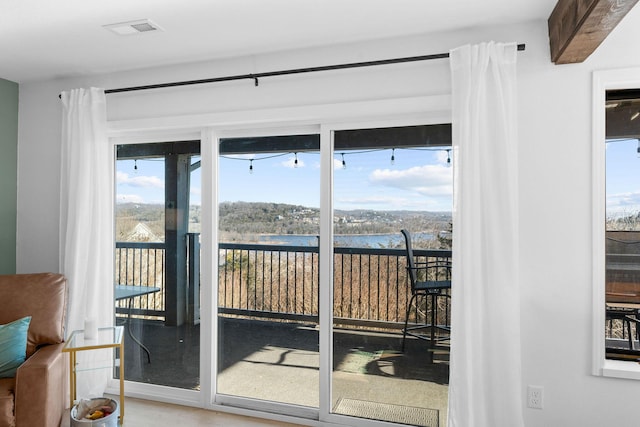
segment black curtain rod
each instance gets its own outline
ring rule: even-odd
[[[249,79],[254,80],[255,86],[258,86],[260,78],[287,75],[344,69],[365,67],[410,62],[449,58],[449,53],[437,54],[418,56],[352,63],[324,66],[294,69],[230,76],[175,82],[146,85],[112,89],[105,89],[105,94],[127,92],[172,87],[202,84]],[[525,44],[517,44],[517,51],[525,51]]]

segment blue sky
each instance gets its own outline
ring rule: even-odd
[[[638,147],[638,141],[634,139],[632,140],[624,140],[608,141],[606,148],[606,170],[607,216],[629,215],[640,211],[640,158],[637,151]]]
[[[121,160],[116,162],[116,203],[148,203],[150,204],[164,203],[164,160],[159,160]],[[137,165],[137,169],[133,168]]]
[[[342,167],[342,155],[338,151],[334,157],[334,208],[339,209],[411,210],[422,211],[451,211],[452,189],[452,167],[447,162],[447,150],[426,150],[396,149],[393,153],[395,161],[391,163],[392,150],[344,152],[346,168]],[[220,157],[220,184],[219,201],[276,202],[319,207],[320,181],[320,155],[316,153],[297,153],[298,164],[296,168],[294,153],[284,153],[278,156],[266,155],[228,156]],[[117,202],[163,203],[164,189],[163,162],[156,160],[137,160],[137,171],[133,161],[119,161],[117,167]],[[200,204],[200,169],[192,174],[191,200],[193,204]],[[252,159],[253,173],[248,170]]]

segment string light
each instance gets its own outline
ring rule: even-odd
[[[273,155],[261,157],[251,158],[251,159],[244,157],[235,157],[233,156],[221,155],[218,157],[223,158],[230,160],[247,161],[251,162],[250,163],[249,168],[249,172],[253,174],[253,161],[264,160],[279,157],[286,156],[292,154],[291,152],[286,152],[288,153],[281,153]]]
[[[447,164],[450,165],[452,161],[451,154],[451,149],[440,147],[408,147],[398,148],[403,150],[426,151],[443,151],[447,152]],[[360,154],[376,152],[388,150],[388,148],[383,148],[381,149],[375,149],[356,151],[352,151],[345,153],[340,153],[342,158],[342,162],[343,168],[346,168],[346,162],[344,159],[346,155]],[[391,149],[392,151],[390,160],[392,165],[395,164],[395,147]]]
[[[221,155],[219,157],[233,160],[250,161],[249,172],[253,174],[253,161],[264,160],[294,154],[294,168],[298,168],[300,164],[298,157],[297,152],[286,152],[267,156],[248,159],[245,157],[237,157]],[[450,166],[452,162],[451,152],[451,148],[437,147],[402,147],[401,150],[428,151],[445,151],[447,154],[446,165]],[[379,149],[375,149],[345,152],[340,153],[342,168],[346,170],[347,166],[345,156],[346,155],[361,154],[388,150],[388,148],[383,148]],[[390,161],[393,166],[395,163],[395,147],[391,149],[391,156]],[[640,140],[639,138],[637,151],[640,158]],[[137,165],[134,159],[134,169],[137,170]],[[308,152],[312,154],[319,154],[314,152]]]

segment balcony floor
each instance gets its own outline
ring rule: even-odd
[[[352,329],[335,329],[334,334],[334,372],[332,376],[332,405],[336,405],[340,397],[412,407],[429,408],[439,411],[440,426],[446,426],[446,416],[449,370],[447,347],[441,347],[431,362],[428,342],[408,337],[405,353],[400,352],[402,336],[398,333],[379,333],[359,331]],[[314,325],[231,318],[220,318],[220,346],[225,350],[220,361],[218,390],[225,394],[317,407],[319,399],[318,384],[319,357],[318,352],[318,328]],[[199,326],[184,325],[179,327],[164,326],[163,322],[132,320],[131,330],[151,351],[151,363],[147,362],[145,352],[125,334],[125,379],[133,381],[189,389],[199,389]]]

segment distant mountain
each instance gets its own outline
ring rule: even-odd
[[[219,205],[219,230],[227,235],[242,234],[319,234],[319,209],[292,204],[257,202],[224,202]],[[402,210],[388,211],[357,209],[359,210],[335,210],[333,222],[336,234],[362,234],[395,233],[404,227],[413,231],[424,231],[436,234],[449,231],[451,226],[451,212],[422,212]],[[119,238],[123,240],[134,233],[139,223],[145,224],[145,234],[164,238],[164,206],[160,204],[144,204],[126,203],[116,205],[116,228]],[[189,213],[190,232],[200,232],[200,206],[192,206]]]

